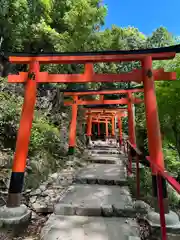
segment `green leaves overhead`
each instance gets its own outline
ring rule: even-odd
[[[98,6],[99,0],[81,0],[77,1],[73,0],[33,0],[10,0],[5,2],[4,7],[0,9],[0,34],[2,41],[1,50],[5,52],[16,51],[77,51],[83,49],[84,44],[93,31],[95,31],[97,25],[101,26],[104,22],[104,18],[106,14],[106,8],[103,6]]]
[[[172,33],[171,35],[165,27],[159,27],[158,29],[153,32],[152,36],[148,37],[147,40],[147,45],[145,45],[149,48],[162,47],[173,45],[175,43],[175,39],[173,38]]]

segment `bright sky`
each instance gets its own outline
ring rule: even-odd
[[[107,4],[108,8],[108,15],[106,18],[106,23],[105,27],[109,27],[113,24],[117,25],[121,27],[133,26],[139,29],[139,31],[149,36],[154,30],[160,26],[163,26],[167,28],[169,32],[176,36],[180,36],[180,0],[103,0],[103,4]]]

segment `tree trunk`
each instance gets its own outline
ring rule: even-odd
[[[3,56],[0,56],[0,77],[7,77],[9,73],[10,69],[10,65],[8,61],[8,59]]]

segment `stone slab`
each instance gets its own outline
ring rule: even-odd
[[[112,216],[125,217],[136,217],[136,210],[133,206],[132,199],[129,190],[129,188],[124,186],[122,187],[117,186],[97,185],[80,184],[76,184],[69,187],[66,194],[60,199],[58,203],[54,205],[54,213],[57,215],[70,215],[69,212],[72,212],[73,214],[85,216],[102,216],[104,213],[104,209],[109,213],[110,211]],[[72,211],[69,210],[71,208],[74,210]],[[65,212],[68,208],[68,213]],[[108,212],[107,209],[108,205],[109,207]]]
[[[45,240],[140,240],[139,236],[138,227],[135,220],[123,218],[109,218],[95,217],[73,216],[59,216],[52,214],[43,228],[40,235],[40,239]]]
[[[111,151],[115,150],[119,150],[119,147],[115,146],[110,146],[106,145],[108,146],[102,146],[98,148],[99,147],[94,148],[94,150],[102,149],[103,150],[111,150],[109,151],[113,150]]]
[[[85,168],[80,170],[75,177],[75,182],[77,183],[92,184],[111,185],[126,185],[127,183],[127,176],[125,167],[123,165],[113,164],[91,164]]]
[[[117,160],[115,161],[120,160],[121,156],[122,155],[114,154],[92,154],[88,157],[91,158],[102,158],[100,159],[104,158],[103,159],[115,160]]]
[[[116,148],[117,150],[117,145],[111,145],[105,144],[107,145],[98,145],[90,146],[89,149],[100,149],[98,148],[105,149],[115,149]]]
[[[105,163],[110,164],[115,164],[113,163],[118,164],[122,164],[122,162],[118,156],[118,158],[114,156],[106,157],[108,156],[103,156],[97,155],[99,156],[95,155],[97,156],[91,156],[85,157],[85,159],[83,160],[88,161],[94,163],[98,163],[107,164]]]
[[[112,148],[110,147],[117,148],[117,142],[115,141],[111,143],[108,141],[101,142],[103,141],[99,142],[101,141],[97,142],[99,141],[93,141],[91,142],[90,142],[89,146],[92,147],[96,148],[96,147],[100,148],[101,147]]]
[[[89,150],[89,153],[92,154],[119,154],[120,151],[116,148],[102,148],[104,149],[100,148],[101,149],[98,148],[96,149]]]
[[[106,153],[108,154],[102,153],[104,154],[100,153],[102,154],[94,153],[93,153],[89,156],[94,157],[103,157],[107,159],[110,158],[115,158],[120,159],[121,155],[119,154],[112,154],[110,153],[111,154]]]
[[[115,150],[119,149],[119,147],[114,145],[114,146],[106,144],[107,145],[99,145],[101,146],[96,145],[95,144],[94,149],[103,149],[104,150],[105,149],[109,150],[113,150],[117,149]],[[91,149],[93,149],[92,147]]]

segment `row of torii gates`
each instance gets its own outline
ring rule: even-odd
[[[158,113],[154,85],[154,81],[176,80],[176,72],[166,72],[162,69],[154,70],[152,66],[153,60],[160,60],[173,59],[178,51],[180,53],[180,46],[172,46],[172,47],[142,50],[122,51],[89,52],[79,53],[62,53],[46,54],[48,53],[36,54],[14,53],[9,56],[9,62],[17,64],[26,64],[30,67],[28,72],[21,72],[16,75],[8,75],[8,83],[24,83],[25,87],[24,100],[19,129],[17,137],[16,148],[14,157],[7,204],[7,209],[19,207],[21,203],[21,195],[23,187],[24,174],[26,167],[26,161],[35,105],[36,99],[36,95],[38,83],[78,83],[101,82],[130,82],[143,83],[144,89],[103,91],[97,93],[97,91],[85,92],[65,92],[65,95],[73,96],[73,100],[65,102],[65,106],[72,106],[72,117],[70,127],[69,143],[70,149],[70,153],[72,153],[76,144],[76,124],[77,110],[79,105],[120,104],[127,105],[127,109],[129,133],[128,146],[132,150],[139,156],[139,151],[137,148],[136,143],[133,112],[132,109],[133,104],[138,104],[144,102],[145,106],[146,119],[148,142],[149,152],[150,156],[146,158],[149,162],[152,170],[153,196],[155,199],[156,212],[160,212],[160,219],[162,235],[162,239],[166,240],[166,232],[165,213],[169,212],[168,206],[166,180],[180,193],[180,186],[165,170]],[[132,61],[139,61],[141,65],[141,69],[136,69],[131,72],[116,74],[100,74],[94,72],[93,64],[100,62],[108,63],[113,62],[117,63],[122,62],[130,62]],[[84,73],[74,74],[48,74],[48,72],[40,72],[40,64],[84,64],[85,68]],[[100,121],[107,123],[107,117],[100,111],[96,112],[91,109],[86,111],[87,121],[87,136],[91,136],[91,129],[92,121],[99,121],[103,115],[103,119]],[[122,137],[121,118],[126,110],[124,109],[115,109],[112,114],[117,114],[119,121],[119,130],[120,144],[123,140]],[[124,98],[113,100],[105,100],[103,96],[107,94],[125,94]],[[82,95],[100,95],[100,100],[83,100],[78,97]],[[144,92],[144,100],[137,98],[132,95],[136,92]],[[113,123],[114,115],[108,113]],[[114,134],[114,128],[111,133]]]
[[[121,147],[123,139],[122,122],[122,118],[127,116],[127,109],[125,108],[114,108],[110,109],[102,108],[96,109],[98,108],[93,109],[89,108],[91,109],[86,110],[86,123],[87,129],[86,133],[87,137],[87,145],[89,142],[90,139],[91,141],[91,137],[93,134],[93,124],[97,126],[97,134],[98,138],[101,138],[102,134],[101,125],[104,124],[104,129],[103,135],[105,136],[104,139],[108,139],[109,137],[114,138],[115,138],[116,134],[115,133],[116,124],[115,126],[116,120],[115,122],[116,118],[118,120],[119,138],[119,142]],[[109,123],[111,126],[111,132],[109,132]]]
[[[135,132],[133,110],[133,104],[143,103],[143,100],[139,98],[135,98],[132,93],[138,93],[143,92],[143,89],[137,88],[136,89],[132,89],[124,90],[126,89],[114,90],[99,91],[67,92],[64,93],[65,96],[70,96],[74,99],[71,101],[65,101],[64,106],[72,106],[72,117],[70,126],[69,141],[69,154],[73,154],[76,144],[76,136],[77,114],[78,106],[80,105],[84,106],[97,105],[101,105],[108,106],[108,104],[113,105],[127,105],[127,108],[111,108],[113,109],[105,108],[89,108],[85,110],[85,114],[87,125],[87,129],[86,136],[90,139],[92,132],[92,123],[96,123],[98,127],[98,135],[100,135],[100,124],[105,123],[105,134],[107,139],[110,136],[114,138],[115,136],[115,118],[117,117],[118,121],[119,135],[119,142],[122,146],[123,137],[122,130],[122,122],[121,118],[127,116],[127,110],[128,112],[128,122],[129,136],[129,140],[134,144],[136,143],[135,136]],[[124,96],[123,98],[112,100],[105,100],[104,97],[105,95],[109,95],[112,94],[123,94]],[[100,95],[100,100],[84,100],[78,98],[84,96],[88,96],[91,95]],[[111,123],[111,134],[109,133],[109,129],[108,124]]]

